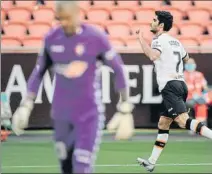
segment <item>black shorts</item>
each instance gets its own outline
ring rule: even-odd
[[[163,111],[161,114],[161,116],[165,116],[174,119],[179,115],[183,113],[187,112],[187,108],[185,103],[187,98],[188,92],[187,86],[186,86],[185,82],[176,80],[172,80],[174,81],[169,81],[161,92],[163,98],[163,102],[162,107],[163,107]]]

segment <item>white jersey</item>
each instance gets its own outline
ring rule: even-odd
[[[182,61],[187,55],[186,51],[185,50],[181,43],[176,39],[166,33],[162,34],[156,38],[154,38],[151,45],[152,49],[156,49],[161,52],[160,58],[154,61],[156,74],[157,80],[157,82],[159,86],[159,90],[160,92],[164,88],[168,81],[175,80],[176,80],[184,81],[183,72],[183,61]]]

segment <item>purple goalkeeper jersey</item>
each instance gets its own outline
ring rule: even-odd
[[[126,87],[126,83],[122,66],[123,62],[120,56],[112,48],[105,34],[101,32],[89,25],[81,24],[76,33],[70,37],[66,36],[63,30],[60,26],[50,31],[44,39],[44,45],[43,49],[39,55],[37,63],[32,73],[28,82],[28,92],[37,93],[44,74],[47,69],[53,68],[56,78],[56,82],[52,106],[52,114],[54,118],[63,118],[67,119],[70,117],[76,117],[97,110],[98,106],[102,102],[96,99],[102,94],[100,90],[101,86],[99,66],[101,62],[113,69],[115,76],[115,85],[117,90],[122,89]],[[63,73],[67,66],[74,61],[84,61],[88,66],[85,72],[80,77],[74,78],[69,78]]]

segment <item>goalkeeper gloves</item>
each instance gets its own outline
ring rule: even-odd
[[[29,118],[32,110],[34,106],[34,101],[32,99],[28,98],[24,100],[22,104],[18,107],[13,116],[12,121],[12,129],[17,136],[18,134],[18,136],[24,133],[24,129],[28,127]]]
[[[107,125],[107,128],[109,131],[116,130],[116,133],[115,138],[118,140],[125,140],[131,138],[134,132],[134,121],[133,117],[132,112],[134,108],[135,107],[131,104],[127,102],[122,102],[117,105],[117,107],[118,113],[117,111]]]

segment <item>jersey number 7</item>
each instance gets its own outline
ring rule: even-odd
[[[178,74],[179,70],[179,66],[181,62],[181,59],[180,52],[178,52],[174,51],[173,54],[178,57],[178,61],[176,67],[176,71]]]

